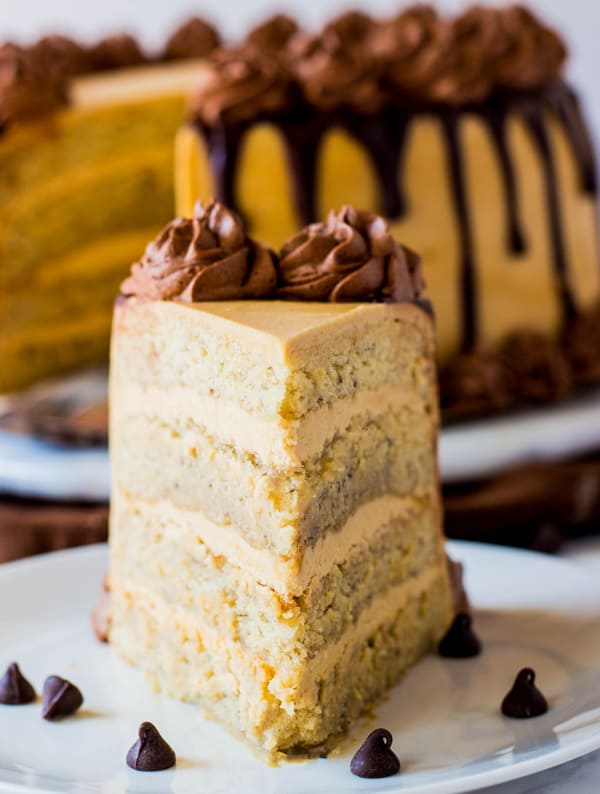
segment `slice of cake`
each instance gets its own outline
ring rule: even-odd
[[[50,36],[25,49],[8,43],[0,47],[0,392],[19,390],[38,378],[107,359],[114,294],[139,251],[173,215],[173,137],[185,114],[186,96],[202,75],[202,58],[219,42],[215,30],[195,19],[174,34],[161,57],[151,63],[131,37],[118,35],[87,48],[62,37]]]
[[[111,643],[119,654],[148,673],[157,690],[199,704],[208,713],[268,752],[303,753],[327,747],[422,655],[434,648],[452,620],[453,603],[443,544],[436,452],[438,423],[432,320],[422,300],[418,257],[394,242],[383,219],[347,208],[324,223],[311,226],[284,244],[278,264],[269,250],[247,237],[238,217],[216,202],[192,219],[171,222],[134,267],[115,309],[111,371],[111,451],[113,474],[110,541]]]
[[[600,333],[600,283],[597,186],[593,147],[577,96],[562,77],[567,48],[560,37],[522,6],[490,8],[479,5],[450,16],[417,4],[386,21],[352,11],[332,21],[312,37],[276,19],[242,47],[216,53],[199,84],[190,121],[178,134],[176,149],[177,212],[189,214],[195,200],[215,195],[243,214],[250,232],[277,246],[303,224],[322,219],[329,208],[346,201],[385,215],[394,233],[425,255],[428,292],[436,308],[437,350],[447,371],[441,383],[444,406],[453,416],[492,412],[525,404],[563,399],[577,386],[598,378],[600,347],[588,345],[580,359],[574,339]],[[538,373],[550,370],[547,387]]]

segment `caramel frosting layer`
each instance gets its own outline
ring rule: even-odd
[[[166,226],[155,240],[148,245],[141,261],[132,266],[131,275],[121,285],[121,294],[148,300],[177,300],[186,302],[247,299],[258,299],[272,294],[277,279],[273,253],[247,236],[241,218],[218,202],[213,201],[206,207],[199,203],[195,217],[191,219],[176,219]]]
[[[339,213],[332,211],[325,223],[311,224],[282,246],[279,268],[280,278],[279,297],[297,300],[348,302],[367,301],[395,302],[415,300],[420,296],[424,286],[419,256],[394,240],[384,219],[372,213],[344,206]]]
[[[255,118],[258,114],[281,110],[289,105],[292,99],[292,82],[291,77],[283,61],[271,54],[251,46],[246,46],[233,49],[223,49],[218,51],[211,60],[209,71],[203,82],[200,90],[192,102],[192,107],[203,122],[209,125],[239,122]]]
[[[291,471],[322,452],[324,446],[339,432],[343,432],[355,416],[364,416],[365,420],[407,408],[414,410],[417,416],[422,407],[416,398],[412,399],[398,387],[386,385],[322,405],[299,420],[288,420],[278,417],[273,420],[246,410],[235,402],[210,395],[202,395],[192,388],[176,384],[165,387],[139,385],[131,382],[111,402],[123,416],[144,414],[149,417],[158,416],[165,422],[175,422],[184,418],[202,428],[209,427],[212,435],[245,453],[252,452],[264,468]]]
[[[346,558],[352,548],[362,545],[368,546],[394,521],[403,521],[423,507],[413,498],[388,495],[375,498],[359,506],[339,531],[322,536],[315,545],[298,549],[297,555],[289,557],[252,546],[236,529],[234,525],[216,524],[200,511],[187,510],[176,506],[169,500],[149,501],[120,489],[114,495],[116,510],[131,509],[151,523],[155,516],[168,525],[173,541],[186,544],[192,556],[199,539],[216,556],[224,557],[251,579],[271,588],[283,598],[295,598],[305,592],[313,579],[321,577]],[[366,525],[370,528],[368,534],[364,533]]]

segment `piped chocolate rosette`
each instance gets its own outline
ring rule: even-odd
[[[309,225],[282,246],[279,264],[280,283],[276,296],[284,299],[340,302],[365,301],[391,302],[416,301],[424,289],[420,257],[410,249],[399,244],[393,237],[385,220],[376,214],[345,206],[338,212],[331,211],[326,221]]]
[[[149,243],[140,262],[132,265],[131,274],[121,285],[121,294],[127,297],[135,296],[147,300],[175,300],[184,301],[256,299],[271,296],[277,281],[274,253],[248,236],[240,217],[216,200],[205,206],[198,202],[195,216],[190,219],[179,218],[167,225],[155,240]]]
[[[126,33],[110,35],[90,45],[80,43],[66,36],[54,34],[44,36],[30,46],[21,46],[10,41],[0,45],[0,131],[10,123],[28,121],[46,116],[68,105],[70,101],[69,82],[72,78],[97,72],[117,70],[160,62],[206,57],[220,45],[221,39],[216,29],[206,21],[194,16],[174,31],[159,54],[155,56],[145,52],[135,37]]]
[[[199,201],[193,219],[178,218],[166,226],[154,241],[149,243],[141,260],[132,265],[130,276],[121,284],[121,297],[145,300],[172,300],[184,302],[273,299],[324,302],[412,302],[430,308],[422,296],[424,288],[420,256],[394,239],[385,220],[374,213],[345,206],[338,212],[332,210],[325,222],[312,224],[300,231],[284,244],[278,256],[266,246],[249,237],[241,217],[214,199],[206,207]]]

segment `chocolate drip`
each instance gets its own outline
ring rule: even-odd
[[[569,283],[567,260],[563,235],[555,164],[543,111],[529,100],[525,99],[520,105],[519,109],[537,147],[542,165],[552,253],[553,265],[557,282],[558,295],[565,324],[577,314],[576,306]]]
[[[292,124],[282,124],[278,125],[285,140],[287,156],[293,178],[292,185],[295,207],[302,225],[308,225],[316,220],[318,213],[316,205],[317,187],[318,159],[320,145],[323,132],[323,126],[308,118]]]
[[[505,206],[508,224],[506,245],[509,252],[515,255],[523,253],[526,249],[526,241],[520,224],[518,200],[514,170],[506,139],[506,111],[503,105],[490,110],[484,117],[486,121],[496,149],[502,178],[505,197]]]
[[[368,116],[357,119],[354,115],[345,119],[343,125],[346,131],[366,148],[379,181],[381,212],[390,219],[400,218],[404,215],[406,208],[405,197],[402,188],[403,181],[399,177],[405,149],[406,134],[412,114],[401,114],[393,112],[374,117]]]
[[[465,112],[478,117],[488,130],[497,154],[505,200],[507,252],[514,256],[528,250],[521,220],[514,166],[507,138],[507,120],[511,114],[517,114],[525,121],[539,154],[544,179],[552,257],[564,319],[568,322],[576,313],[576,304],[570,288],[568,267],[560,209],[557,177],[547,125],[547,112],[553,113],[563,128],[577,165],[581,191],[596,196],[598,187],[593,149],[576,96],[566,84],[556,83],[536,91],[499,93],[478,102],[456,107],[438,103],[390,105],[378,114],[366,115],[349,109],[325,111],[300,103],[291,111],[263,113],[251,122],[246,121],[219,127],[199,126],[207,142],[219,200],[235,208],[235,179],[241,143],[246,132],[254,123],[271,123],[280,131],[285,141],[292,179],[295,206],[300,220],[304,225],[318,220],[317,193],[319,152],[324,134],[333,127],[343,129],[364,147],[374,167],[379,185],[381,209],[388,218],[402,218],[407,206],[404,190],[404,161],[408,132],[414,119],[427,114],[439,120],[445,140],[454,211],[459,232],[463,311],[463,351],[470,351],[476,347],[478,340],[477,272],[473,244],[473,233],[460,138],[460,124]]]
[[[454,206],[459,232],[461,248],[461,258],[460,265],[463,308],[463,317],[462,348],[466,351],[473,349],[476,345],[478,325],[477,308],[477,288],[472,236],[472,227],[464,176],[464,164],[459,139],[459,116],[457,112],[449,110],[440,117],[445,134],[446,148]]]
[[[216,197],[221,202],[229,207],[237,208],[235,182],[241,142],[245,131],[245,127],[237,126],[228,126],[204,127],[203,129],[213,173]]]
[[[557,90],[551,92],[549,98],[551,107],[557,115],[562,125],[572,150],[575,154],[577,166],[579,171],[580,189],[585,193],[592,196],[597,195],[598,185],[597,169],[593,145],[582,114],[579,101],[575,93],[567,86],[559,86]]]

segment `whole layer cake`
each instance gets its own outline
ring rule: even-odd
[[[26,48],[9,43],[0,47],[0,392],[16,390],[41,377],[107,359],[113,297],[130,264],[142,247],[173,216],[173,137],[185,113],[186,97],[200,78],[201,60],[220,42],[215,30],[196,18],[175,32],[161,53],[151,60],[131,37],[119,34],[87,47],[60,36],[49,36]]]
[[[432,320],[423,300],[418,258],[393,240],[382,218],[347,207],[288,240],[278,261],[271,251],[247,236],[238,217],[216,202],[189,220],[174,220],[150,246],[125,283],[115,310],[111,360],[111,454],[113,470],[110,539],[110,642],[121,656],[145,670],[158,690],[200,704],[205,711],[271,754],[323,751],[412,664],[437,645],[453,617],[452,587],[444,550],[436,454],[438,419]]]
[[[442,399],[450,418],[566,398],[576,388],[600,379],[600,271],[597,230],[597,183],[593,149],[576,95],[562,77],[566,48],[560,37],[520,5],[497,9],[476,6],[451,19],[418,4],[389,20],[376,20],[354,11],[329,23],[319,35],[307,35],[291,20],[278,16],[252,34],[243,47],[216,52],[197,92],[191,122],[178,134],[176,176],[178,213],[189,214],[195,200],[215,195],[240,211],[252,232],[276,246],[301,225],[324,217],[329,208],[346,201],[385,214],[394,233],[425,255],[427,288],[436,308],[438,352],[443,366]]]

